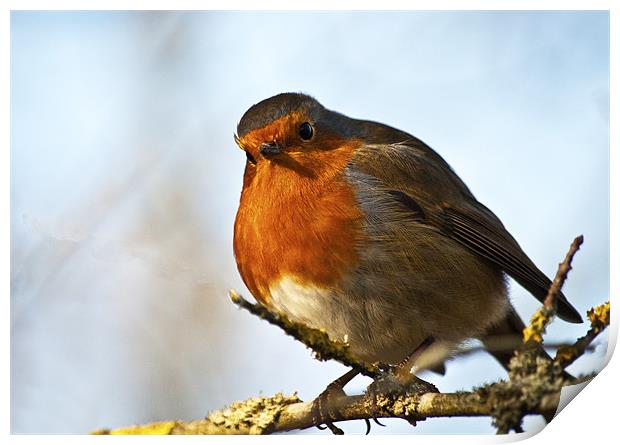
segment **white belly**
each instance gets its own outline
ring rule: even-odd
[[[285,276],[279,280],[276,284],[270,287],[271,303],[275,309],[283,313],[289,318],[294,321],[303,323],[317,329],[325,329],[332,338],[342,341],[349,337],[345,331],[340,337],[334,330],[332,321],[333,313],[334,296],[331,290],[312,285],[301,284],[301,282],[294,277],[290,276]]]
[[[285,314],[289,319],[317,329],[324,329],[332,339],[349,343],[353,353],[361,360],[372,362],[379,361],[389,363],[397,363],[407,356],[425,337],[426,333],[416,329],[416,324],[412,322],[412,314],[405,311],[394,315],[394,311],[384,311],[385,307],[392,306],[389,302],[381,298],[369,299],[336,292],[332,289],[305,284],[291,276],[286,276],[270,287],[271,303],[276,310]]]

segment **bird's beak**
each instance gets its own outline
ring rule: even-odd
[[[280,154],[282,152],[282,148],[277,142],[273,141],[268,143],[264,143],[259,146],[259,150],[262,155],[267,158]]]

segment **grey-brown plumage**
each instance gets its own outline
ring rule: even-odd
[[[389,276],[387,285],[394,294],[394,283],[401,283],[400,293],[415,292],[418,296],[415,300],[418,306],[430,305],[421,312],[419,319],[432,322],[434,329],[425,329],[419,339],[428,334],[437,339],[457,342],[467,337],[479,337],[488,346],[493,341],[484,341],[493,336],[520,336],[524,325],[509,301],[504,274],[508,274],[542,302],[551,283],[529,258],[495,215],[475,198],[468,188],[440,156],[417,138],[407,134],[407,139],[389,143],[368,143],[358,150],[347,172],[352,182],[357,185],[359,200],[368,214],[367,221],[368,231],[375,234],[376,246],[373,252],[391,256],[383,263],[389,267],[396,264],[397,271],[381,270],[376,274],[376,258],[371,259],[375,272],[369,280],[375,283]],[[576,310],[561,293],[557,300],[557,315],[566,321],[578,323],[582,321]],[[426,274],[437,280],[429,286],[433,291],[427,292],[427,299],[419,298],[423,291],[420,287],[419,274]],[[505,351],[489,351],[506,369],[512,354]],[[373,127],[386,131],[384,125],[370,122],[359,122],[363,133],[373,134]],[[425,264],[443,277],[442,281],[419,265]],[[428,243],[437,248],[430,253]],[[405,273],[411,280],[403,280]],[[426,255],[419,254],[426,249]]]
[[[476,200],[474,196],[443,159],[426,145],[410,135],[409,139],[396,143],[384,145],[369,144],[358,152],[354,161],[356,168],[378,179],[382,186],[392,195],[394,190],[406,195],[421,208],[425,216],[424,223],[439,230],[442,234],[460,243],[476,254],[486,259],[508,274],[534,295],[539,301],[543,302],[551,282],[533,263],[495,215],[485,206]],[[557,315],[566,321],[579,323],[583,319],[562,293],[558,297]],[[415,210],[411,212],[417,216],[421,213]],[[371,122],[362,125],[373,125]]]
[[[325,137],[331,150],[340,150],[333,141],[351,142],[357,147],[340,175],[351,188],[363,217],[361,232],[356,248],[359,259],[337,283],[327,286],[309,284],[286,274],[269,286],[268,295],[261,296],[274,308],[285,313],[292,319],[326,330],[333,338],[349,340],[352,351],[364,360],[398,363],[429,337],[449,346],[475,336],[486,341],[489,335],[520,334],[523,324],[509,302],[505,273],[510,275],[542,302],[551,282],[532,262],[494,214],[479,202],[443,158],[421,141],[410,134],[379,123],[354,119],[326,109],[310,96],[288,93],[269,98],[246,111],[238,127],[239,138],[265,133],[265,128],[277,121],[277,140],[254,142],[277,145],[278,154],[258,161],[258,169],[272,169],[298,168],[306,182],[314,173],[313,152],[329,149],[319,145],[306,145],[297,138],[296,124],[310,122],[318,139]],[[581,322],[581,317],[561,293],[557,300],[557,315],[566,321]],[[267,227],[277,231],[284,217],[276,213]],[[312,212],[300,206],[296,211],[305,218],[312,219]],[[505,367],[509,355],[502,353],[493,354]],[[330,193],[330,183],[323,183],[321,193]],[[255,170],[246,170],[250,182]],[[321,237],[321,233],[308,233],[309,237]],[[325,256],[336,254],[325,250]]]

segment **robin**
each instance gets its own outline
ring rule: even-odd
[[[239,207],[234,226],[234,253],[241,278],[259,303],[298,322],[325,330],[331,338],[349,343],[351,352],[362,361],[406,366],[407,373],[422,355],[433,348],[451,348],[467,339],[479,338],[488,346],[497,336],[520,335],[525,326],[508,300],[507,274],[543,302],[551,281],[535,266],[494,213],[478,201],[445,160],[422,141],[403,131],[376,122],[354,119],[327,109],[309,95],[285,92],[251,106],[239,121],[235,141],[247,156]],[[562,293],[557,300],[557,315],[565,321],[579,323],[583,319]],[[497,360],[506,368],[512,351],[490,350]],[[352,370],[336,382],[340,388],[356,374]]]

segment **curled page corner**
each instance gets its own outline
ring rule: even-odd
[[[562,387],[560,394],[560,399],[555,413],[554,418],[583,390],[593,379],[588,380],[574,385],[569,385]]]

